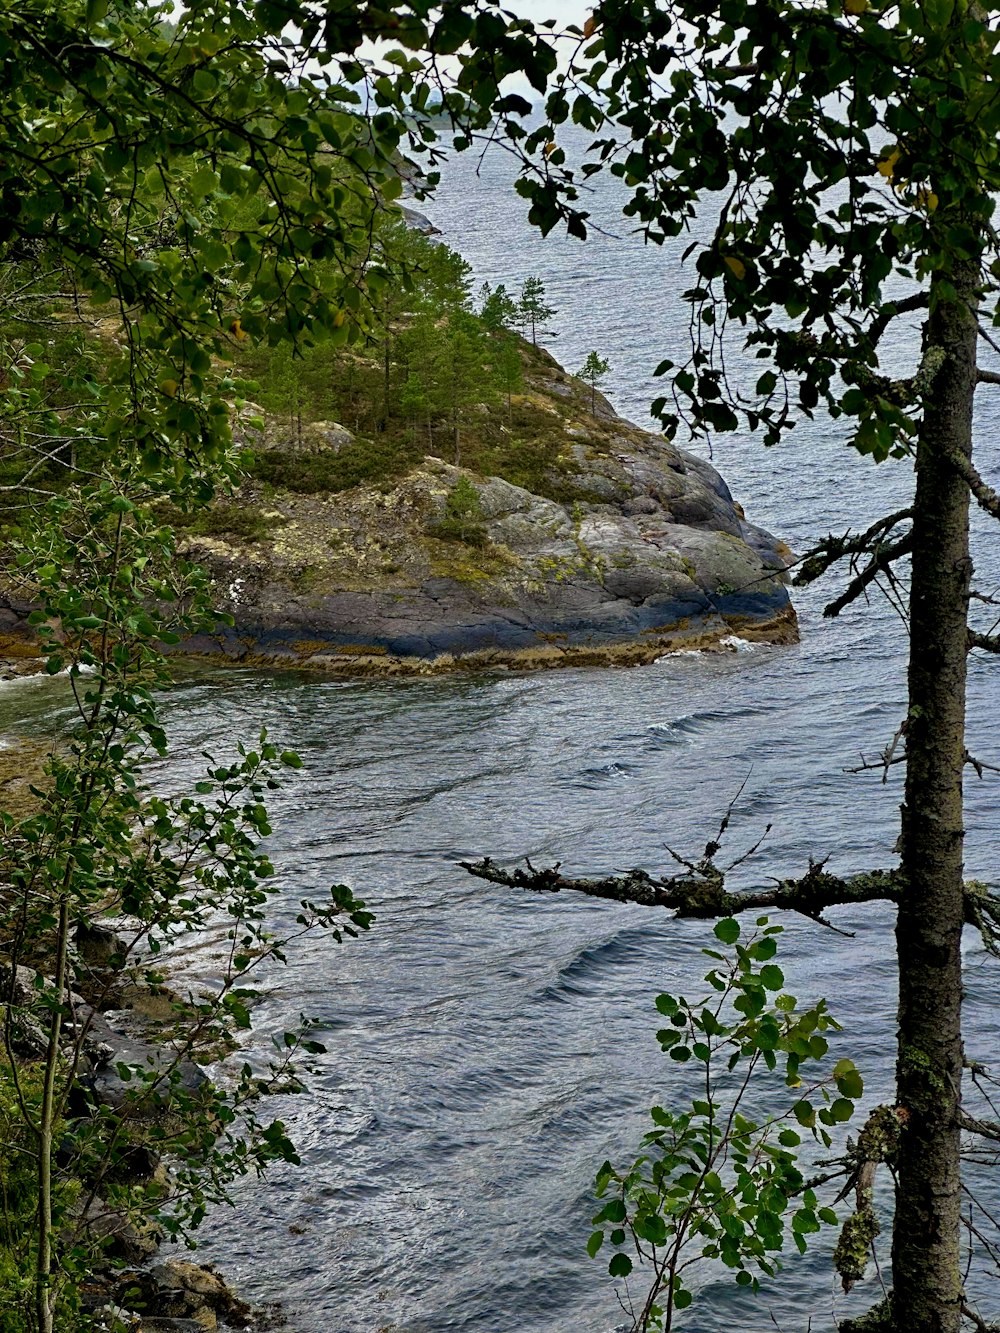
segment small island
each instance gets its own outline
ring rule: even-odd
[[[784,543],[749,522],[718,472],[703,459],[621,418],[593,383],[567,373],[536,340],[546,308],[541,281],[530,280],[520,302],[485,285],[477,311],[469,295],[469,267],[453,252],[408,229],[393,238],[419,277],[412,292],[400,292],[375,341],[359,351],[318,349],[304,361],[258,352],[249,358],[262,401],[242,408],[240,434],[249,451],[246,481],[237,494],[196,515],[180,549],[213,574],[218,606],[233,622],[184,641],[181,652],[247,664],[295,664],[352,674],[426,673],[507,665],[526,669],[562,665],[644,663],[670,650],[711,645],[732,634],[784,643],[798,638],[784,573],[792,554]]]

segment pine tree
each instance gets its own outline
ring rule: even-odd
[[[538,334],[546,332],[544,326],[558,311],[546,302],[544,284],[538,276],[527,277],[523,283],[518,307],[522,324],[530,328],[532,344],[536,346]]]
[[[596,351],[590,351],[583,365],[575,374],[590,385],[591,393],[591,413],[596,415],[596,395],[597,385],[610,372],[610,362],[600,357]]]

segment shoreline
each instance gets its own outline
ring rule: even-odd
[[[430,677],[451,674],[473,674],[494,670],[533,671],[580,667],[629,668],[649,665],[676,652],[731,652],[725,640],[732,637],[783,647],[800,642],[798,619],[791,603],[770,618],[727,616],[691,624],[682,622],[663,632],[642,631],[642,637],[598,643],[558,643],[556,635],[546,636],[535,646],[510,648],[494,647],[426,656],[393,654],[375,645],[340,645],[318,641],[298,641],[268,647],[252,644],[237,652],[220,643],[210,649],[202,638],[172,651],[168,660],[218,668],[221,672],[232,668],[293,669],[346,678]],[[0,683],[45,675],[45,659],[40,656],[11,658],[0,654]]]
[[[641,631],[642,638],[624,638],[602,642],[558,642],[559,635],[539,636],[540,642],[530,647],[492,647],[428,656],[394,654],[374,645],[340,645],[319,641],[247,646],[240,652],[227,651],[221,643],[213,650],[202,644],[173,651],[170,659],[228,668],[294,669],[352,678],[429,677],[450,674],[472,674],[494,670],[530,671],[580,667],[632,668],[652,664],[663,656],[692,651],[729,652],[725,640],[732,636],[779,646],[799,643],[798,617],[791,603],[769,618],[729,616],[677,624],[661,631]]]

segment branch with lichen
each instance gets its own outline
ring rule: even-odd
[[[805,876],[778,881],[773,887],[749,892],[732,892],[725,887],[725,874],[709,857],[690,865],[684,874],[656,879],[638,867],[623,874],[596,879],[569,877],[560,873],[562,863],[536,870],[527,859],[524,868],[505,869],[486,857],[476,862],[460,862],[461,866],[475,877],[497,884],[540,892],[574,892],[614,901],[669,909],[682,918],[716,919],[747,910],[774,908],[798,912],[828,926],[822,915],[831,906],[887,900],[897,902],[906,882],[897,870],[876,870],[845,878],[827,873],[824,863],[811,863]]]
[[[907,508],[883,517],[861,534],[829,535],[806,554],[793,581],[794,586],[807,585],[822,576],[833,564],[849,558],[852,571],[857,571],[860,557],[868,555],[869,561],[855,576],[840,595],[824,608],[824,616],[835,617],[848,605],[864,593],[868,586],[881,574],[890,572],[892,564],[910,552],[912,545],[912,535],[908,530],[893,540],[888,539],[898,525],[911,517],[912,510]]]
[[[842,878],[826,871],[824,862],[810,862],[807,872],[799,878],[786,878],[765,889],[734,892],[726,888],[726,872],[716,865],[711,854],[696,862],[684,862],[685,874],[657,878],[637,867],[622,874],[591,878],[562,875],[560,862],[538,870],[525,858],[524,867],[505,868],[488,857],[458,863],[470,874],[489,883],[541,893],[571,892],[606,900],[671,910],[678,918],[718,919],[750,910],[776,909],[796,912],[833,929],[824,914],[830,907],[884,901],[898,904],[906,889],[906,881],[899,869],[877,869]],[[1000,897],[980,881],[968,881],[965,887],[965,922],[976,927],[988,951],[1000,958]]]
[[[854,1189],[856,1207],[843,1223],[834,1256],[834,1265],[841,1278],[844,1291],[849,1293],[855,1283],[863,1279],[880,1226],[874,1208],[874,1180],[880,1164],[894,1165],[898,1149],[901,1128],[900,1111],[896,1108],[883,1104],[872,1109],[856,1143],[849,1139],[847,1158],[852,1173],[837,1200],[845,1198]]]
[[[948,454],[948,461],[967,484],[972,495],[983,510],[995,518],[1000,519],[1000,495],[983,479],[971,459],[957,450]]]
[[[873,553],[884,545],[889,532],[900,523],[912,517],[912,509],[908,507],[882,517],[863,533],[853,535],[849,532],[840,537],[831,534],[824,538],[803,556],[800,568],[793,580],[794,587],[808,585],[820,577],[835,563],[845,558],[862,554]]]
[[[881,545],[872,554],[869,563],[854,577],[841,594],[824,608],[823,613],[825,617],[834,618],[848,605],[858,598],[879,575],[888,572],[895,561],[910,553],[913,543],[911,533],[907,533],[894,542]]]
[[[1000,635],[988,635],[969,629],[968,634],[968,645],[969,649],[978,648],[996,654],[1000,654]]]

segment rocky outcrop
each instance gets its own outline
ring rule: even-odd
[[[453,463],[453,445],[434,436],[423,459],[413,432],[401,443],[399,422],[393,443],[361,439],[337,421],[270,421],[241,427],[247,444],[270,460],[271,476],[248,481],[237,496],[222,501],[182,532],[180,548],[214,575],[216,605],[234,621],[186,641],[177,651],[242,664],[296,664],[347,674],[431,672],[484,667],[646,662],[674,649],[717,644],[731,634],[788,642],[798,636],[784,573],[791,554],[784,544],[747,520],[720,475],[707,461],[619,417],[604,398],[562,370],[545,351],[523,345],[526,385],[507,404],[483,408],[463,429],[476,446],[461,451],[480,460],[477,470]],[[0,605],[0,655],[21,670],[33,649],[25,640],[29,596]]]
[[[570,663],[647,661],[672,648],[710,643],[731,634],[787,640],[797,635],[785,582],[788,547],[748,521],[718,472],[706,461],[618,417],[609,405],[547,358],[519,402],[547,418],[549,461],[532,488],[428,456],[395,481],[312,495],[248,486],[240,499],[272,527],[265,539],[240,539],[224,530],[188,539],[187,552],[214,571],[221,609],[233,616],[234,625],[187,642],[186,650],[246,662],[304,663],[340,671],[430,671],[497,664],[536,666]],[[284,446],[296,455],[343,451],[354,438],[338,423],[316,423]]]

